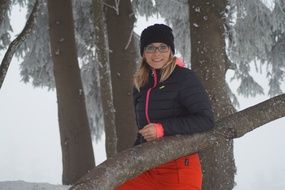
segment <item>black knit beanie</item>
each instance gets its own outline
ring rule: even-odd
[[[155,24],[148,27],[142,31],[140,39],[140,52],[142,57],[144,50],[144,48],[147,46],[152,43],[164,43],[168,45],[171,49],[174,55],[175,51],[174,42],[174,37],[172,33],[172,29],[168,26],[163,24]]]

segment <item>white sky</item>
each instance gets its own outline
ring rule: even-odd
[[[0,127],[0,181],[7,181],[22,180],[32,182],[46,182],[54,184],[60,184],[62,168],[61,163],[61,154],[59,134],[57,119],[57,109],[55,92],[44,89],[35,89],[29,84],[24,84],[20,81],[19,70],[18,66],[19,62],[14,58],[9,69],[7,76],[0,92],[0,116],[1,120]],[[234,141],[235,150],[234,148],[237,170],[236,181],[238,184],[235,190],[261,189],[285,189],[285,182],[283,179],[285,175],[285,153],[284,149],[285,145],[285,140],[283,136],[285,133],[285,118],[282,118],[266,125]],[[247,99],[239,97],[241,109],[243,109],[269,98],[265,96],[260,96],[255,98]],[[20,11],[15,11],[13,17],[18,21],[13,25],[15,33],[19,33],[23,26],[24,22],[24,17]],[[95,146],[96,164],[100,163],[105,159],[104,144],[102,143]],[[267,88],[264,75],[256,74],[257,81],[264,87],[266,92]],[[135,29],[139,34],[146,25],[146,21],[141,20],[139,26]],[[237,86],[238,82],[236,81],[230,85],[233,89]],[[150,18],[147,25],[156,22]],[[230,78],[233,73],[229,72],[226,78]],[[285,84],[283,83],[282,89],[285,90]],[[3,52],[0,53],[2,58]]]

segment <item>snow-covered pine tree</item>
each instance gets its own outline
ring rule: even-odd
[[[248,1],[244,0],[240,1],[231,0],[230,4],[233,14],[228,20],[230,25],[228,33],[229,44],[228,53],[232,61],[235,65],[235,74],[234,79],[242,80],[237,92],[247,96],[253,96],[264,93],[261,86],[249,73],[251,69],[254,69],[253,64],[255,64],[256,72],[262,72],[261,66],[266,63],[267,67],[267,76],[270,88],[268,94],[272,97],[282,93],[280,86],[281,82],[284,81],[285,73],[285,26],[285,2],[281,0],[271,1],[266,1],[256,0]]]
[[[76,39],[82,78],[85,92],[86,92],[86,102],[92,136],[95,140],[99,140],[103,132],[104,127],[102,117],[102,110],[100,100],[100,91],[96,90],[99,86],[98,71],[95,57],[94,46],[94,40],[92,40],[94,32],[94,26],[93,28],[91,1],[73,1],[76,35]],[[48,29],[49,29],[48,24],[47,7],[46,3],[40,4],[40,13],[36,19],[36,24],[32,36],[31,34],[18,49],[16,53],[17,57],[21,58],[22,62],[20,64],[22,81],[32,83],[34,87],[46,87],[50,90],[53,90],[55,86],[53,72],[53,65],[51,59],[50,46],[49,42]],[[10,1],[10,6],[17,4],[27,10],[27,15],[29,15],[33,6],[34,1]],[[5,22],[8,28],[10,27],[10,23],[9,17],[5,17]],[[10,40],[7,35],[2,35],[2,37],[6,42]],[[4,27],[1,27],[1,31],[10,31]]]
[[[227,43],[226,50],[229,59],[225,58],[221,61],[224,75],[227,69],[234,69],[236,74],[234,79],[242,80],[239,92],[245,95],[255,95],[263,92],[261,87],[250,74],[251,64],[255,62],[257,70],[261,72],[260,64],[268,64],[267,68],[269,83],[271,88],[268,93],[272,96],[281,92],[280,85],[284,78],[284,13],[285,8],[283,0],[267,1],[263,0],[243,1],[232,0],[228,1],[224,0],[220,0],[209,4],[217,7],[224,5],[224,10],[216,14],[220,16],[222,15],[225,20],[224,25],[225,30],[223,34]],[[163,15],[168,23],[173,27],[176,38],[176,46],[178,50],[183,56],[186,61],[190,63],[190,58],[192,62],[191,66],[195,68],[193,60],[189,52],[195,53],[190,50],[190,45],[186,42],[191,34],[189,32],[191,27],[195,27],[199,29],[199,23],[190,23],[187,15],[191,16],[187,11],[187,6],[190,1],[183,0],[175,1],[167,1],[153,0],[143,1],[133,0],[132,2],[138,15],[153,16],[158,14]],[[52,87],[52,75],[50,66],[39,66],[45,70],[38,69],[38,73],[36,63],[42,62],[46,64],[49,63],[48,58],[43,59],[48,51],[49,47],[42,51],[43,47],[39,46],[36,48],[33,46],[23,45],[23,47],[28,53],[27,61],[31,55],[37,58],[41,58],[41,60],[30,61],[31,65],[24,67],[22,72],[25,79],[34,80],[34,85]],[[198,6],[190,7],[190,12],[200,13],[205,23],[213,18],[208,15],[203,15],[206,11]],[[90,68],[94,67],[82,63],[81,68],[85,68],[87,73],[91,70],[90,76],[95,78],[96,72]],[[94,80],[89,78],[89,75],[85,75],[89,82],[87,89],[90,87],[95,89]],[[32,36],[39,35],[42,37],[47,33],[47,28],[43,33],[39,30]],[[206,68],[203,72],[199,71],[203,80],[203,73],[213,74]],[[93,31],[93,29],[81,31],[80,29],[85,27],[78,27],[79,34],[88,31]],[[87,6],[82,12],[83,15],[90,12]],[[263,117],[259,119],[261,123],[270,122]],[[78,52],[82,51],[91,56],[87,50],[78,48]],[[80,38],[87,38],[91,42],[89,33]],[[40,42],[38,38],[34,38],[30,43]],[[194,38],[191,43],[195,40],[198,43],[205,43]],[[220,118],[224,116],[217,112],[217,117]],[[19,51],[19,55],[25,56],[23,51]],[[92,50],[93,45],[89,45],[85,46]],[[36,69],[34,73],[26,69]],[[18,0],[24,5],[27,2]],[[86,27],[93,26],[93,25],[87,23]],[[230,97],[235,96],[229,91]],[[192,1],[192,5],[199,2]],[[47,40],[40,44],[47,44]],[[38,75],[44,79],[37,79]],[[230,89],[226,85],[222,88]],[[283,112],[280,111],[279,115],[282,116]],[[4,27],[5,31],[10,27]],[[212,96],[212,100],[218,97]],[[83,39],[79,42],[84,44]],[[205,80],[210,78],[206,75]],[[85,47],[79,44],[78,47]],[[255,89],[248,91],[248,88]],[[94,56],[90,59],[94,61]],[[228,189],[224,185],[223,189]],[[211,36],[210,31],[207,35]],[[28,51],[28,49],[37,51]],[[42,12],[42,16],[46,14]],[[82,58],[82,60],[90,60]],[[232,182],[229,186],[233,186]],[[75,12],[80,14],[80,11]],[[276,112],[269,112],[272,114]],[[44,85],[40,81],[42,80]]]

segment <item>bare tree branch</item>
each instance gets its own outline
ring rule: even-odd
[[[102,2],[104,6],[105,5],[107,7],[112,8],[110,9],[114,9],[114,10],[118,16],[119,14],[119,2],[120,4],[119,0],[114,0],[115,2],[114,1],[115,5],[113,6],[109,4],[104,2],[105,1]]]
[[[21,33],[17,36],[17,38],[12,41],[9,46],[8,49],[5,54],[0,66],[0,90],[1,88],[5,78],[10,64],[14,54],[19,46],[25,41],[32,32],[33,31],[36,20],[37,15],[39,11],[39,4],[40,6],[39,0],[36,0],[35,4],[31,13],[28,19],[24,28]]]
[[[260,103],[248,108],[222,119],[221,121],[216,123],[217,127],[215,132],[220,132],[227,138],[231,139],[238,138],[251,131],[265,124],[285,116],[285,94],[277,96]]]
[[[128,49],[129,45],[130,44],[132,39],[133,39],[133,32],[135,31],[131,30],[129,38],[127,43],[125,47],[124,48],[126,51]]]
[[[190,136],[184,136],[166,137],[160,140],[149,142],[129,149],[119,153],[104,162],[92,170],[77,182],[71,189],[74,190],[105,190],[113,189],[118,185],[131,178],[138,175],[144,171],[161,164],[180,157],[186,155],[208,148],[212,145],[228,139],[237,138],[257,128],[266,123],[285,116],[285,94],[283,94],[241,111],[230,116],[220,121],[216,122],[216,128],[212,131],[205,133],[197,134]]]

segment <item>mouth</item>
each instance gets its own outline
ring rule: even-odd
[[[156,62],[160,62],[164,60],[162,59],[154,59],[151,61]]]

